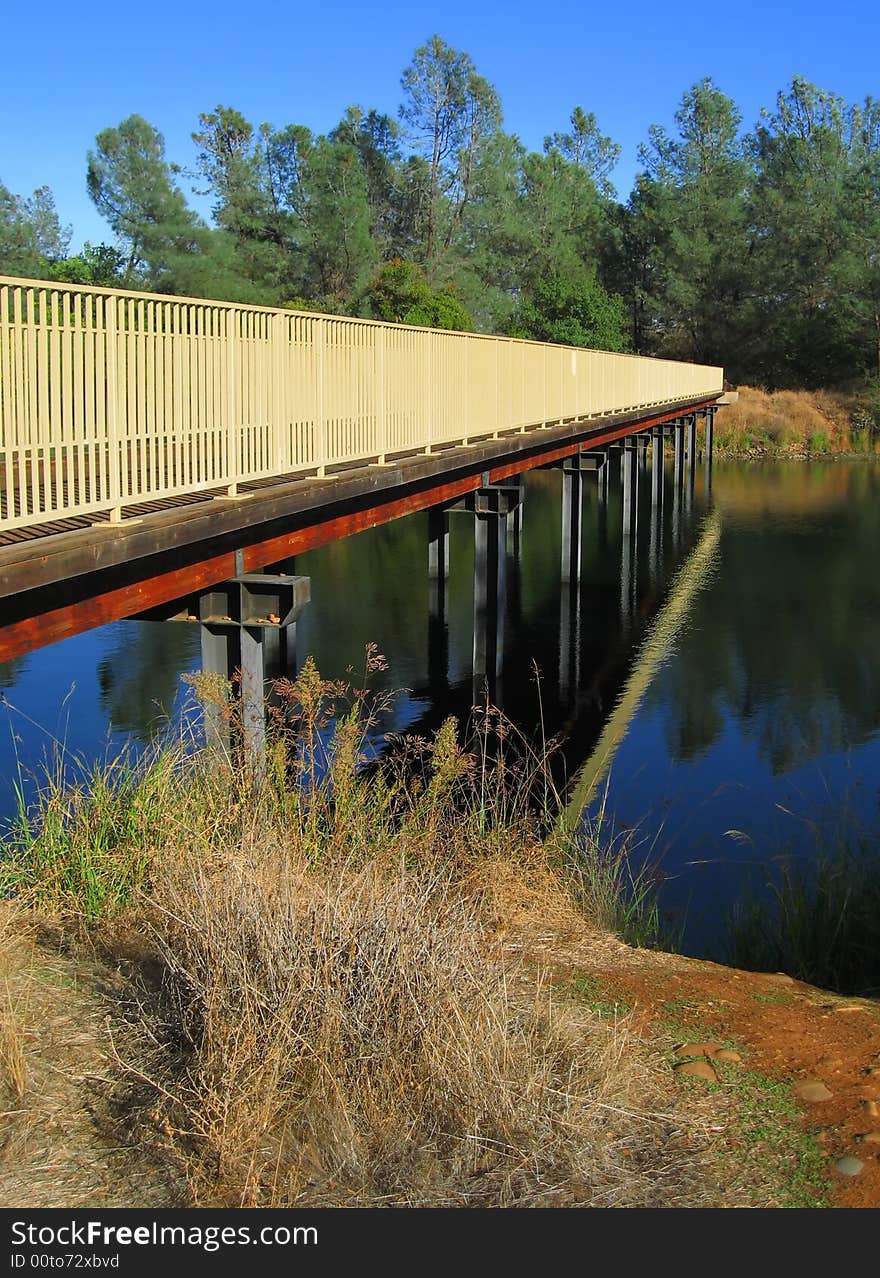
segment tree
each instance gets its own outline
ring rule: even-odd
[[[628,349],[625,308],[619,295],[609,295],[594,275],[583,270],[578,276],[551,274],[539,279],[517,308],[511,335],[575,346],[612,351],[624,351]]]
[[[762,285],[762,311],[766,317],[761,369],[767,382],[811,386],[832,384],[872,365],[877,351],[878,275],[877,246],[879,193],[877,106],[869,98],[863,111],[797,76],[786,92],[778,94],[775,113],[764,112],[750,142],[756,170],[752,216],[759,230],[758,275]]]
[[[566,134],[556,133],[544,140],[544,151],[556,150],[567,160],[585,169],[592,179],[602,197],[611,200],[617,194],[609,177],[620,157],[620,146],[609,137],[600,133],[595,115],[586,113],[577,105],[570,116],[571,133]]]
[[[396,259],[385,266],[373,281],[368,294],[374,317],[389,322],[404,323],[426,327],[466,331],[473,331],[473,321],[459,300],[453,286],[437,289],[431,287],[420,268],[415,264]]]
[[[166,273],[174,256],[198,251],[200,220],[187,206],[185,198],[174,182],[172,170],[166,159],[163,136],[141,116],[131,115],[117,127],[103,130],[96,139],[96,150],[88,153],[87,183],[89,192],[96,207],[109,223],[125,256],[124,280],[130,286],[143,282],[145,275],[157,281]]]
[[[749,168],[739,136],[740,115],[734,103],[705,78],[685,93],[675,119],[679,134],[674,138],[655,125],[649,130],[649,144],[639,151],[643,166],[630,201],[624,241],[632,255],[629,270],[630,307],[641,345],[672,357],[718,364],[739,348],[752,247],[746,198],[749,182]],[[649,320],[637,318],[640,307],[651,315]]]
[[[109,222],[124,258],[123,281],[126,287],[149,287],[165,292],[248,301],[256,300],[251,287],[236,268],[231,237],[221,230],[211,230],[189,206],[175,179],[176,169],[166,160],[163,136],[143,118],[133,114],[116,127],[101,131],[96,140],[96,150],[88,153],[87,185],[96,208]]]
[[[52,278],[62,282],[74,284],[84,284],[99,287],[118,287],[122,285],[125,265],[125,258],[119,250],[104,244],[93,246],[87,241],[80,253],[63,259],[53,264],[52,271]]]
[[[295,230],[290,209],[285,206],[273,164],[273,130],[266,123],[257,130],[235,109],[218,105],[213,112],[200,114],[201,129],[191,135],[198,148],[197,172],[208,184],[201,193],[213,195],[213,214],[217,227],[229,237],[234,268],[257,292],[260,299],[269,303],[288,293],[296,280],[291,260],[295,249]]]
[[[426,262],[431,263],[439,247],[448,249],[470,198],[475,174],[484,145],[501,124],[500,100],[495,90],[476,70],[470,57],[451,48],[437,35],[433,35],[427,44],[416,49],[411,65],[404,70],[401,83],[407,98],[399,111],[417,148],[427,161],[427,208],[423,255]]]
[[[404,246],[399,241],[411,238],[406,226],[408,219],[404,194],[405,186],[400,180],[401,156],[398,125],[391,117],[373,110],[365,111],[359,106],[350,106],[341,122],[329,135],[330,142],[353,148],[363,176],[369,213],[369,230],[379,252],[384,256],[393,256]]]
[[[12,193],[0,182],[0,273],[33,278],[45,278],[51,274],[53,263],[65,257],[71,234],[71,228],[61,226],[51,191],[45,186],[39,188],[27,199]]]

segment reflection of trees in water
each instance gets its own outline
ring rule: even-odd
[[[375,642],[390,662],[384,685],[399,686],[401,666],[424,648],[424,611],[427,605],[427,545],[426,516],[417,516],[380,526],[364,535],[356,535],[297,557],[295,572],[313,577],[312,602],[298,626],[299,661],[310,651],[319,651],[321,673],[328,677],[342,677],[351,665],[356,677],[361,671],[366,643]],[[373,682],[382,684],[381,676]]]
[[[875,502],[864,492],[864,472],[852,478],[860,500],[845,501],[849,488],[827,509],[813,512],[806,525],[796,513],[781,523],[777,512],[750,519],[747,528],[726,519],[722,571],[710,595],[701,601],[691,629],[681,639],[677,660],[668,666],[650,694],[650,702],[668,706],[667,746],[675,759],[691,759],[721,738],[725,714],[733,714],[777,775],[814,757],[864,743],[880,727],[880,584],[871,568],[880,552],[880,519]],[[842,467],[835,475],[835,496],[847,471]]]
[[[14,688],[26,667],[27,658],[23,656],[6,662],[0,662],[0,689],[9,689]]]
[[[111,643],[97,667],[100,705],[115,730],[129,732],[142,742],[148,741],[172,712],[180,685],[180,674],[192,667],[199,653],[199,628],[175,623],[143,621],[122,623],[117,627]]]

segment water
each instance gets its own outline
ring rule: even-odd
[[[504,667],[494,698],[528,732],[565,737],[564,765],[594,809],[607,789],[606,806],[618,828],[636,826],[644,854],[660,861],[662,907],[672,919],[686,918],[683,943],[689,953],[722,956],[724,911],[781,851],[809,857],[814,846],[811,822],[827,820],[845,805],[857,821],[876,826],[880,765],[880,470],[870,464],[814,463],[788,466],[716,464],[711,495],[699,473],[694,498],[674,510],[668,475],[663,530],[652,529],[649,484],[643,483],[635,561],[628,559],[616,483],[602,508],[593,477],[585,480],[582,580],[575,595],[560,588],[560,472],[527,475],[521,553],[508,561]],[[477,695],[472,679],[473,521],[466,513],[451,516],[451,570],[445,627],[430,623],[426,565],[427,517],[422,513],[298,557],[295,570],[312,578],[312,601],[298,627],[298,660],[312,652],[323,674],[360,681],[366,643],[375,642],[389,663],[379,683],[400,691],[384,731],[428,733],[450,712],[466,720]],[[198,632],[183,623],[121,622],[37,651],[0,668],[0,814],[13,810],[13,780],[33,769],[58,740],[71,756],[99,757],[128,741],[142,745],[181,708],[181,674],[200,666]]]

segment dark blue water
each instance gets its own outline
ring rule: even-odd
[[[663,909],[684,924],[684,949],[697,954],[722,953],[723,916],[750,876],[760,878],[776,856],[814,854],[816,825],[847,817],[877,829],[880,780],[880,473],[871,463],[812,463],[773,466],[716,464],[711,494],[699,474],[693,501],[674,510],[668,484],[662,528],[652,528],[648,485],[643,485],[634,563],[627,556],[616,484],[604,508],[590,479],[584,499],[582,584],[573,595],[560,590],[560,474],[549,470],[527,476],[521,552],[508,560],[503,672],[493,697],[527,733],[562,734],[567,776],[596,769],[595,746],[614,727],[614,740],[597,785],[616,828],[633,827],[640,853],[661,863]],[[428,733],[452,712],[465,722],[478,695],[473,682],[473,517],[454,513],[448,607],[441,631],[430,623],[426,559],[427,517],[420,514],[299,557],[295,571],[312,577],[312,601],[298,627],[298,661],[311,652],[324,675],[361,681],[366,643],[376,643],[389,664],[376,683],[398,691],[383,731]],[[0,668],[0,814],[13,810],[16,778],[37,773],[46,754],[95,759],[128,745],[137,750],[175,719],[185,699],[179,676],[201,664],[197,629],[175,623],[121,622],[38,651]],[[656,659],[658,625],[665,636]]]

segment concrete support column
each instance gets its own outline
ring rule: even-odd
[[[524,494],[524,476],[520,473],[506,481],[508,485],[518,488],[520,494],[519,501],[508,514],[507,521],[507,550],[509,554],[518,560],[521,552]]]
[[[581,571],[582,519],[582,473],[577,466],[562,468],[562,528],[561,551],[561,580],[563,584],[580,581]]]
[[[692,508],[694,495],[696,466],[696,414],[690,414],[687,420],[687,465],[686,504],[688,509]]]
[[[662,507],[663,501],[663,429],[661,425],[652,429],[652,508]]]
[[[224,680],[231,680],[237,663],[237,643],[235,653],[230,652],[230,639],[233,632],[227,629],[216,629],[204,624],[199,626],[201,646],[201,668],[204,673],[217,675]],[[206,704],[203,711],[207,744],[221,750],[224,754],[229,755],[231,747],[230,719],[220,706]]]
[[[673,429],[675,448],[673,494],[672,529],[673,541],[676,546],[680,543],[682,528],[682,514],[684,479],[684,423],[680,421],[675,421]]]
[[[625,439],[622,456],[623,537],[633,537],[637,530],[638,490],[639,475],[636,442],[631,439]]]
[[[674,451],[674,485],[675,493],[679,496],[683,488],[684,474],[685,426],[683,420],[676,420],[673,427],[675,452]]]
[[[474,520],[475,539],[474,554],[474,617],[473,672],[475,698],[483,696],[488,684],[488,694],[495,704],[500,704],[500,682],[503,663],[505,592],[505,569],[506,515],[490,512],[476,512]]]
[[[716,409],[713,407],[706,410],[705,421],[705,455],[704,459],[705,471],[705,485],[707,494],[711,491],[712,475],[714,420]]]
[[[623,463],[621,562],[621,620],[624,631],[628,630],[632,619],[636,574],[636,556],[638,521],[638,492],[639,470],[637,453],[638,447],[635,439],[628,438],[623,441]]]
[[[449,516],[447,508],[436,505],[428,510],[428,565],[429,579],[447,580],[449,575]]]
[[[262,627],[250,627],[242,626],[239,630],[241,683],[240,688],[242,735],[246,756],[256,768],[261,768],[265,758],[266,727],[265,718],[265,656],[263,644],[264,631]]]
[[[202,669],[226,679],[237,681],[235,685],[238,695],[242,745],[248,758],[259,761],[265,754],[265,677],[262,627],[228,626],[223,627],[203,624],[201,630]],[[229,752],[238,743],[233,741],[230,721],[220,708],[208,707],[205,714],[207,740]]]
[[[611,453],[609,449],[605,449],[605,464],[598,470],[597,487],[598,502],[601,508],[606,508],[608,503],[611,465]]]
[[[449,511],[444,507],[439,506],[428,509],[428,561],[429,613],[432,618],[438,618],[444,623],[447,613],[448,598],[449,554],[450,537],[449,528]]]

